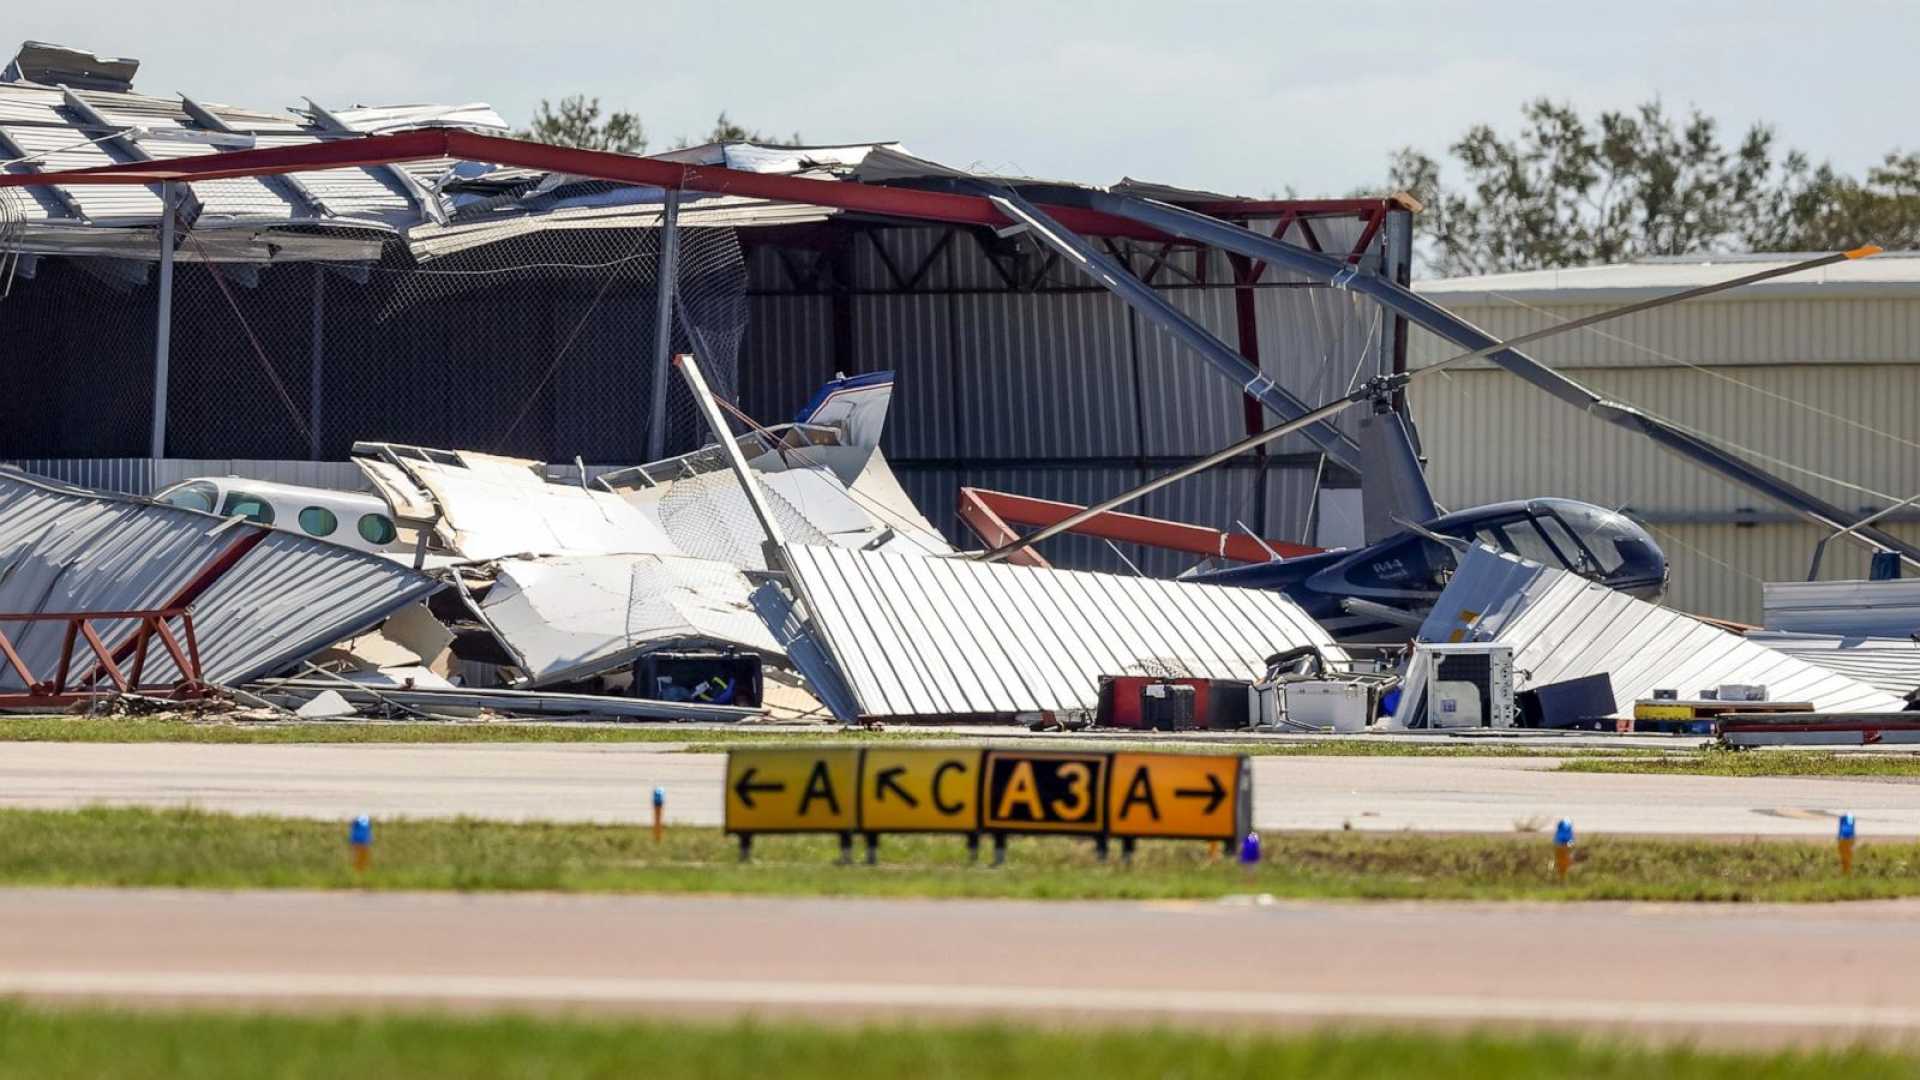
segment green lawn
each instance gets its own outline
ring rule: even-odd
[[[1881,752],[1836,752],[1807,749],[1752,749],[1748,750],[1720,750],[1674,755],[1643,755],[1628,757],[1584,757],[1563,762],[1557,771],[1601,773],[1679,774],[1736,777],[1863,777],[1920,778],[1920,754]]]
[[[1727,841],[1583,836],[1571,882],[1561,887],[1551,875],[1551,847],[1545,835],[1437,836],[1406,833],[1281,833],[1266,837],[1266,860],[1251,870],[1218,858],[1199,842],[1143,842],[1133,866],[1096,862],[1090,841],[1015,837],[1005,868],[969,865],[961,837],[887,836],[878,867],[836,865],[837,841],[830,836],[759,837],[751,864],[739,864],[733,842],[715,829],[677,827],[657,846],[646,828],[463,821],[377,821],[372,871],[357,878],[346,865],[345,824],[182,811],[95,808],[75,811],[0,810],[0,885],[61,885],[516,890],[1069,899],[1211,898],[1252,892],[1299,898],[1578,899],[1816,901],[1920,895],[1920,843],[1863,840],[1852,878],[1839,878],[1831,844],[1799,841]]]
[[[615,1077],[810,1080],[989,1078],[993,1080],[1108,1080],[1137,1077],[1159,1080],[1414,1077],[1453,1080],[1580,1078],[1704,1080],[1910,1077],[1920,1071],[1920,1057],[1873,1049],[1748,1053],[1640,1045],[1612,1038],[1330,1030],[1298,1034],[1021,1027],[1006,1024],[849,1026],[780,1022],[696,1023],[430,1014],[318,1016],[32,1008],[0,1004],[0,1076],[54,1080],[111,1076],[222,1078],[438,1077],[487,1078]]]

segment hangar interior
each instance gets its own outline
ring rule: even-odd
[[[205,471],[307,483],[358,484],[344,457],[355,440],[461,447],[592,466],[623,466],[694,445],[703,433],[676,382],[667,387],[664,430],[654,442],[651,377],[665,204],[663,190],[450,160],[189,183],[169,222],[163,186],[34,188],[11,194],[0,340],[17,364],[0,414],[0,457],[63,479],[139,493]],[[759,422],[782,422],[833,374],[895,370],[898,386],[882,447],[914,500],[955,540],[957,490],[965,484],[1087,503],[1264,427],[1260,403],[1067,259],[1019,233],[711,194],[679,204],[672,348],[700,351],[720,390]],[[508,125],[486,105],[248,109],[136,92],[137,63],[31,46],[0,76],[0,156],[9,171],[66,170],[445,126],[502,135]],[[1361,296],[1208,248],[1101,235],[1102,251],[1245,359],[1247,381],[1265,378],[1303,401],[1321,402],[1406,363],[1406,325]],[[1151,496],[1142,513],[1307,543],[1357,540],[1353,473],[1298,434]],[[1115,186],[1226,217],[1407,282],[1412,204],[1398,199],[1251,200],[1127,181]],[[806,148],[727,143],[673,150],[670,161],[867,184],[936,186],[948,172],[892,143]],[[1068,535],[1047,548],[1056,565],[1170,574],[1193,557]]]

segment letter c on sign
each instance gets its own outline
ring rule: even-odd
[[[942,764],[935,770],[931,782],[931,793],[934,806],[941,814],[948,815],[958,814],[965,808],[965,804],[958,802],[949,803],[942,795],[942,783],[945,775],[950,771],[959,772],[965,769],[959,762],[949,761]]]

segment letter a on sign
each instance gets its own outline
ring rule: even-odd
[[[734,833],[788,832],[849,832],[857,830],[856,789],[860,749],[754,749],[729,752],[725,798],[725,830]]]
[[[1117,753],[1113,755],[1110,803],[1109,828],[1113,836],[1232,840],[1243,835],[1252,827],[1246,760],[1245,756]]]

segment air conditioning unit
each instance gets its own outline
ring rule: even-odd
[[[1512,645],[1495,643],[1416,643],[1392,726],[1417,729],[1510,728],[1517,724]]]

